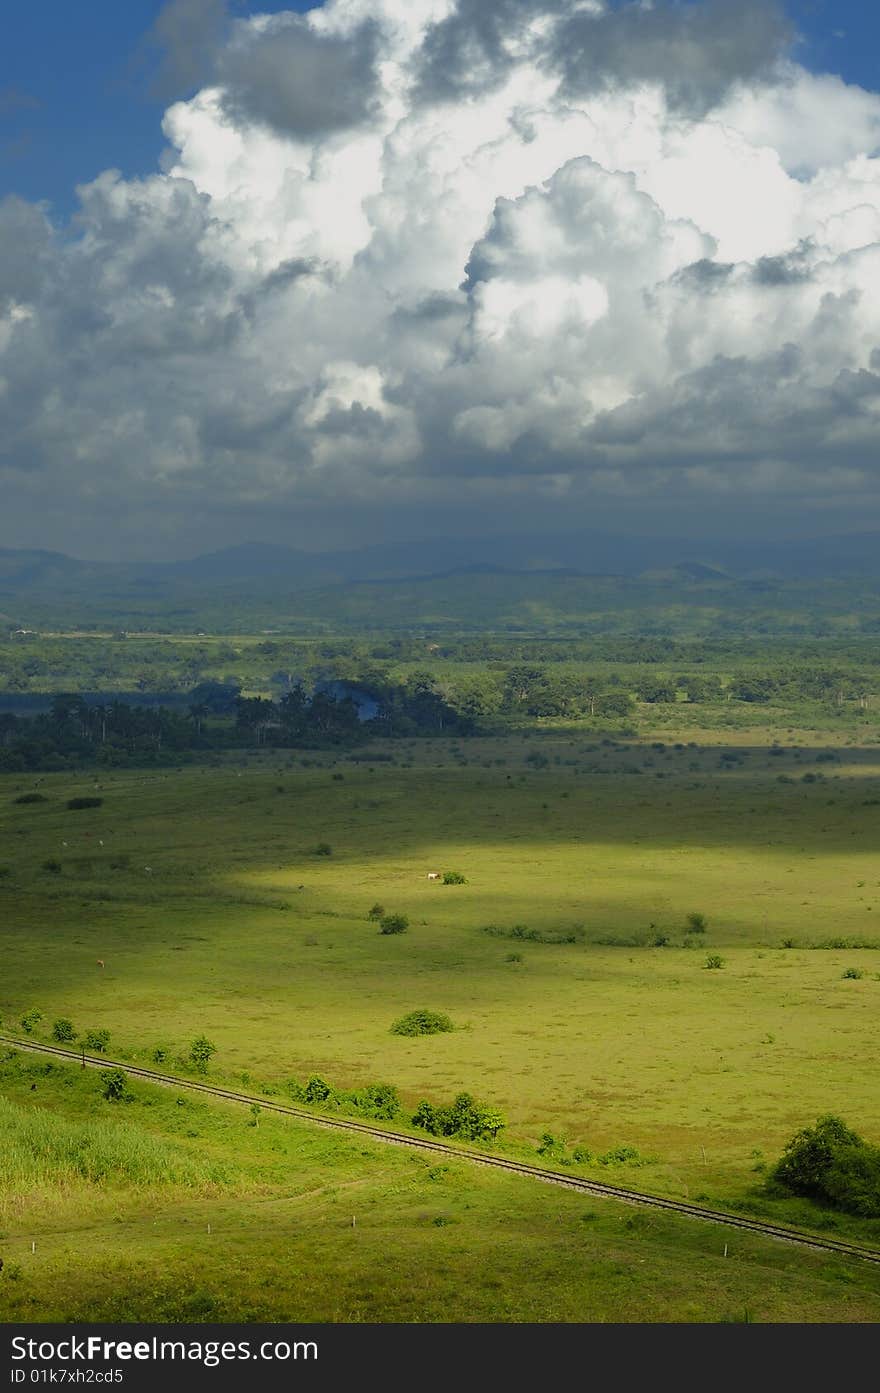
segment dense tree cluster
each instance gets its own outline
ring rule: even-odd
[[[772,1181],[790,1191],[847,1212],[870,1218],[880,1218],[880,1147],[867,1142],[836,1116],[826,1115],[818,1120],[814,1127],[804,1128],[791,1139],[771,1175]]]

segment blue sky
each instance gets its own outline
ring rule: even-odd
[[[163,144],[160,123],[164,102],[151,90],[150,71],[156,55],[145,40],[162,7],[162,0],[49,0],[35,6],[12,0],[4,16],[4,42],[0,65],[0,196],[11,192],[30,199],[48,201],[56,217],[66,217],[76,206],[74,186],[113,166],[129,176],[155,171]],[[837,72],[849,81],[877,90],[880,86],[880,7],[872,0],[789,0],[788,9],[802,36],[796,56],[813,70]],[[307,0],[264,0],[249,6],[239,5],[237,13],[312,8]]]
[[[151,89],[157,54],[148,37],[165,0],[46,0],[35,6],[12,0],[4,17],[4,43],[0,59],[0,196],[12,192],[29,199],[49,201],[55,214],[64,216],[75,208],[75,185],[91,179],[105,168],[116,167],[128,176],[154,172],[163,144],[160,121],[166,102]],[[258,4],[238,6],[236,13],[310,9],[308,0],[265,0]]]

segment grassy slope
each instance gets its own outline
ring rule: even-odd
[[[18,1058],[0,1064],[0,1084],[15,1106],[3,1109],[4,1134],[16,1159],[42,1110],[50,1121],[39,1128],[43,1152],[28,1183],[17,1165],[15,1191],[2,1210],[0,1320],[427,1321],[876,1321],[880,1316],[880,1270],[699,1224],[598,1201],[453,1162],[447,1165],[371,1143],[355,1142],[264,1114],[253,1127],[246,1110],[188,1099],[179,1104],[173,1093],[138,1083],[134,1102],[115,1106],[102,1101],[98,1076]],[[102,1185],[79,1184],[65,1163],[54,1177],[45,1153],[48,1132],[62,1133],[60,1152],[73,1129],[99,1131],[90,1162],[100,1164],[108,1136],[118,1135]],[[157,1185],[151,1166],[164,1144],[170,1157],[168,1183]],[[125,1174],[125,1151],[140,1185]]]

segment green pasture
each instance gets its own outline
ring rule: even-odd
[[[880,952],[870,946],[814,949],[834,939],[880,945],[880,753],[872,748],[770,752],[722,746],[657,749],[559,739],[397,747],[394,763],[266,758],[175,772],[100,776],[101,808],[67,811],[67,797],[95,792],[95,779],[48,775],[38,781],[46,803],[15,804],[33,782],[7,777],[2,786],[3,950],[0,1014],[9,1028],[32,1005],[44,1012],[43,1033],[57,1016],[111,1031],[111,1050],[181,1049],[200,1031],[217,1043],[216,1074],[278,1083],[316,1071],[345,1087],[379,1079],[395,1083],[408,1103],[472,1090],[505,1113],[509,1137],[529,1143],[547,1129],[599,1150],[625,1141],[660,1159],[652,1182],[674,1192],[734,1192],[758,1151],[771,1156],[796,1126],[832,1109],[873,1135],[880,1133],[875,1024],[880,997]],[[447,1012],[460,1028],[449,1035],[412,1040],[389,1033],[397,1016],[422,1006]],[[366,915],[375,902],[410,919],[408,933],[384,937]],[[522,941],[484,932],[520,925],[548,937],[573,932],[584,940],[569,944]],[[428,871],[462,871],[465,886],[428,882]],[[707,916],[706,934],[684,934],[691,911]],[[724,957],[720,972],[704,967],[710,951]],[[851,964],[864,970],[860,980],[842,978]],[[646,946],[659,932],[669,945]]]
[[[98,1073],[5,1052],[0,1055],[0,1121],[4,1142],[0,1157],[0,1321],[94,1321],[559,1322],[873,1322],[880,1318],[880,1269],[693,1221],[585,1197],[454,1160],[420,1156],[364,1139],[343,1138],[311,1126],[135,1082],[127,1104],[105,1102]]]

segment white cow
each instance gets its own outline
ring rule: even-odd
[[[440,880],[441,876],[440,872],[431,872],[427,874],[427,879],[430,881],[436,881]]]

